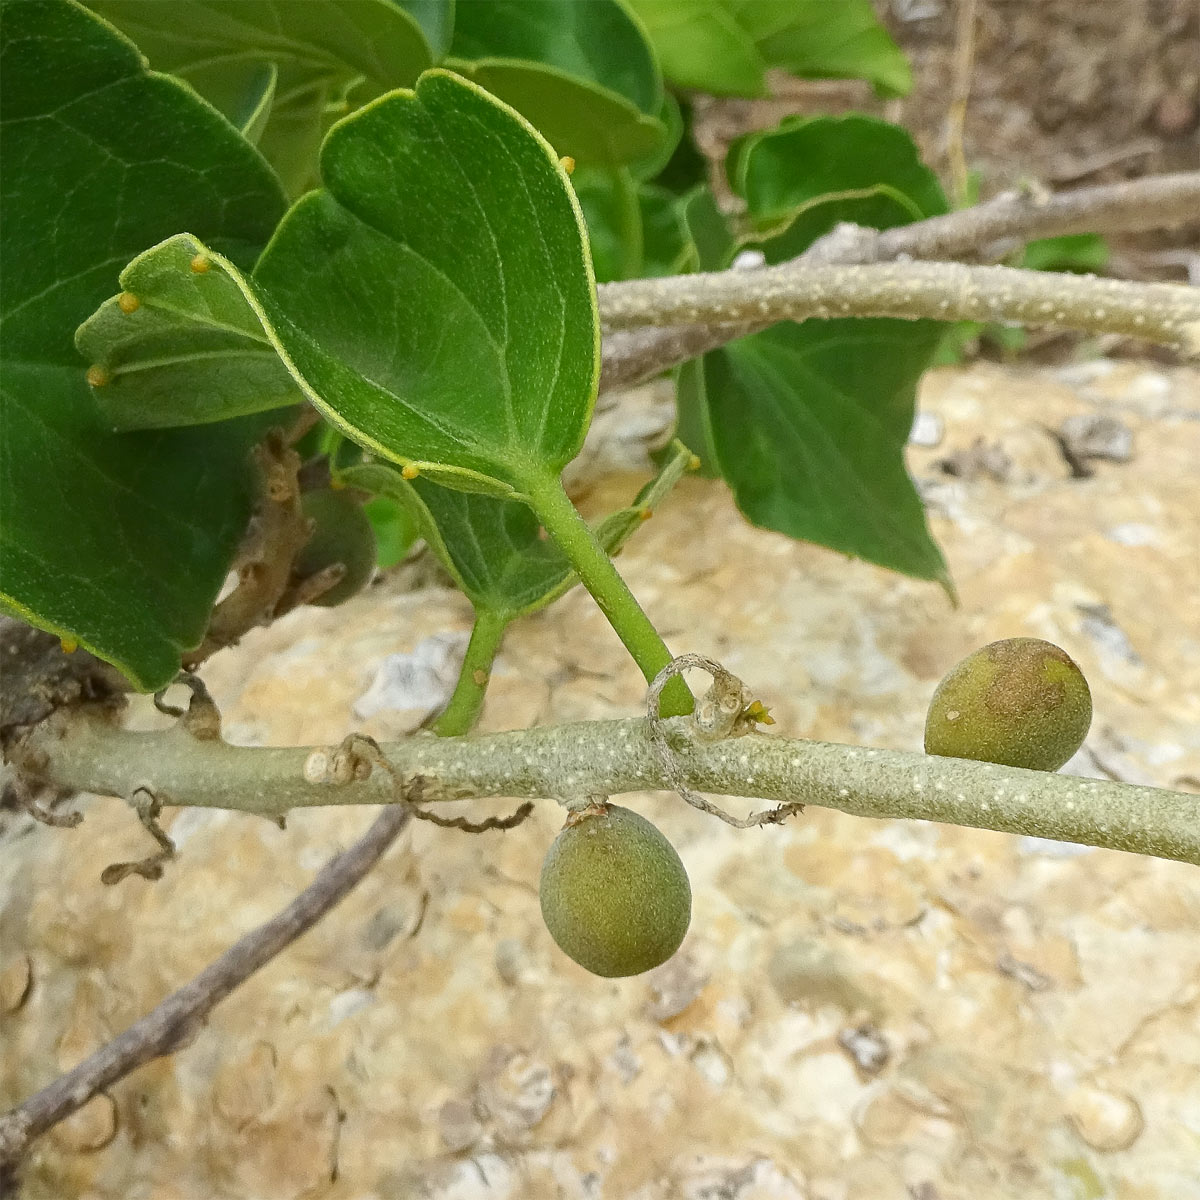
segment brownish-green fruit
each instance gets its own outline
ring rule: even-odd
[[[968,656],[952,669],[940,683],[929,706],[925,730],[925,749],[928,754],[969,759],[1046,771],[1058,770],[1081,747],[1091,722],[1092,704],[1089,687],[1079,667],[1062,649],[1041,639],[1017,638],[993,642]]]
[[[293,572],[297,579],[305,579],[336,563],[344,564],[345,574],[335,585],[312,601],[315,605],[332,607],[340,604],[362,589],[370,579],[375,568],[377,549],[375,535],[369,519],[358,502],[345,491],[328,489],[306,492],[302,498],[303,514],[314,522],[313,532],[295,560]]]
[[[541,875],[540,896],[543,918],[555,942],[572,960],[603,978],[637,975],[663,963],[678,949],[688,929],[691,911],[691,889],[684,866],[672,845],[654,825],[630,809],[612,805],[571,816],[546,855]]]

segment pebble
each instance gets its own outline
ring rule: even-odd
[[[1145,1123],[1141,1107],[1133,1097],[1124,1093],[1115,1093],[1092,1087],[1078,1088],[1067,1100],[1067,1113],[1072,1125],[1081,1138],[1093,1149],[1103,1152],[1115,1152],[1129,1149],[1144,1131]]]

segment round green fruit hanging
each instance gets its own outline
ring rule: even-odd
[[[612,805],[571,815],[546,856],[541,874],[540,895],[543,918],[555,942],[572,960],[603,978],[637,975],[665,962],[680,946],[691,921],[691,890],[686,871],[673,846],[653,824],[629,809]]]
[[[298,579],[305,579],[336,563],[344,564],[345,574],[336,584],[310,602],[316,605],[328,607],[339,605],[362,589],[370,579],[376,565],[377,545],[373,528],[360,503],[343,490],[324,489],[305,493],[302,498],[303,515],[314,522],[312,534],[293,564],[293,574]]]
[[[1088,685],[1078,665],[1059,647],[1036,638],[1015,638],[992,643],[972,653],[953,668],[938,686],[929,707],[925,729],[926,753],[1046,771],[1058,770],[1082,745],[1092,719],[1092,702]]]

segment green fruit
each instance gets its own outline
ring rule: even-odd
[[[338,605],[360,591],[370,579],[375,568],[377,547],[373,528],[361,505],[348,492],[336,490],[320,490],[305,493],[302,498],[303,514],[315,523],[311,536],[296,558],[292,571],[297,579],[305,579],[336,563],[345,565],[345,574],[339,582],[310,603],[330,607]]]
[[[1079,667],[1064,651],[1050,643],[1034,638],[1015,638],[991,643],[963,659],[940,683],[929,706],[925,730],[925,749],[928,754],[984,761],[1051,772],[1064,764],[1081,747],[1091,722],[1092,705],[1089,687]]]
[[[672,845],[654,825],[629,809],[613,806],[572,815],[547,853],[541,874],[540,895],[543,918],[554,940],[569,957],[594,974],[605,977],[621,977],[639,974],[663,963],[678,949],[688,929],[691,911],[691,889],[684,866]]]

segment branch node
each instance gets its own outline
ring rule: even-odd
[[[315,573],[300,580],[288,588],[276,606],[274,616],[278,618],[298,607],[311,604],[341,582],[346,573],[345,563],[337,562],[324,567]]]
[[[666,779],[686,803],[740,829],[780,823],[793,814],[803,811],[803,804],[786,802],[773,809],[755,813],[744,819],[736,818],[691,790],[683,779],[676,751],[668,744],[665,722],[660,713],[660,697],[668,681],[688,668],[702,668],[712,676],[714,682],[691,716],[689,733],[698,740],[708,742],[739,736],[752,731],[757,723],[774,723],[765,706],[759,701],[752,699],[744,683],[716,661],[699,654],[686,654],[677,657],[659,672],[647,690],[647,719],[651,737],[663,766]]]
[[[178,728],[199,741],[215,741],[221,738],[221,720],[220,713],[205,684],[197,675],[185,670],[180,672],[172,683],[181,683],[187,686],[192,692],[187,709],[166,703],[164,697],[168,688],[164,688],[154,694],[153,701],[157,711],[178,718]]]
[[[399,777],[374,739],[361,733],[350,733],[334,753],[330,761],[330,781],[336,785],[343,785],[353,782],[363,782],[369,778],[374,766],[379,766],[391,776],[399,792],[401,788]]]
[[[236,644],[247,631],[279,615],[276,609],[287,590],[292,564],[308,537],[309,530],[301,509],[298,473],[301,464],[298,454],[289,448],[283,430],[273,428],[251,452],[260,473],[258,506],[248,526],[236,563],[238,585],[215,606],[203,644],[183,658],[185,667],[193,668],[220,649]]]

